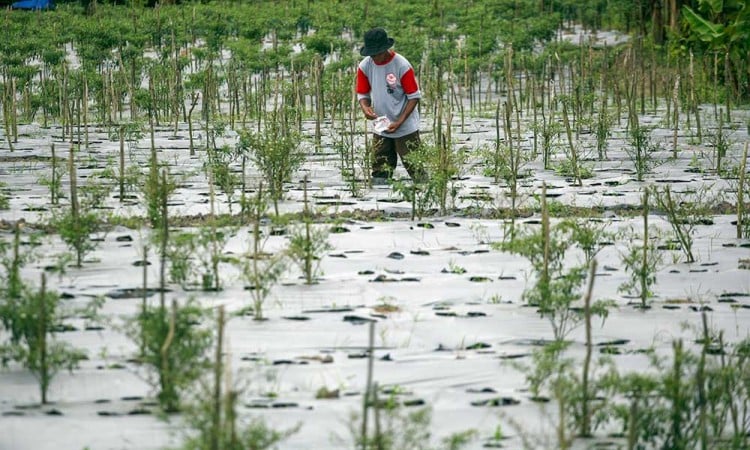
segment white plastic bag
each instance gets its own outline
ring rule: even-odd
[[[378,117],[372,121],[372,125],[375,131],[381,133],[387,130],[390,125],[390,123],[389,119],[385,116],[381,116],[379,117]]]

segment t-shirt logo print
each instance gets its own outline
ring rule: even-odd
[[[393,73],[388,73],[386,76],[387,90],[388,94],[393,94],[396,86],[397,80],[396,75]]]

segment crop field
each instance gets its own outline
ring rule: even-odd
[[[738,2],[665,1],[633,8],[630,1],[587,2],[443,1],[268,1],[144,5],[140,2],[60,2],[51,11],[4,10],[0,60],[0,450],[481,449],[747,449],[750,445],[750,184],[748,162],[750,123],[750,12]],[[372,123],[361,112],[354,89],[364,32],[381,25],[396,39],[393,49],[412,62],[420,88],[421,143],[406,158],[429,177],[413,183],[401,162],[386,185],[371,180]]]

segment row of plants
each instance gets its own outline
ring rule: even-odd
[[[263,305],[291,261],[297,264],[307,284],[317,281],[317,264],[328,249],[325,226],[317,226],[308,200],[283,252],[265,253],[263,239],[273,231],[265,220],[272,203],[277,222],[285,189],[310,153],[332,146],[340,153],[339,168],[354,194],[367,184],[367,152],[354,137],[359,131],[351,96],[356,42],[367,25],[356,7],[340,11],[327,2],[259,3],[254,11],[224,2],[148,9],[100,6],[84,18],[75,7],[31,15],[8,12],[4,18],[6,45],[0,52],[4,135],[10,152],[19,139],[19,123],[59,124],[69,150],[66,165],[53,152],[47,184],[53,212],[49,223],[73,252],[60,257],[59,270],[83,265],[97,243],[89,238],[113,220],[99,209],[117,187],[121,203],[132,194],[142,202],[150,239],[143,251],[144,267],[150,252],[159,260],[158,297],[152,302],[145,274],[141,310],[123,330],[139,345],[138,361],[152,383],[163,411],[183,411],[195,431],[184,448],[268,448],[295,430],[275,431],[258,421],[237,429],[237,389],[223,385],[223,313],[203,310],[196,301],[170,305],[165,295],[170,282],[187,289],[222,290],[222,267],[235,266],[249,289],[249,312],[263,320]],[[523,298],[551,322],[555,342],[534,354],[528,382],[539,398],[545,391],[557,405],[557,448],[569,448],[577,438],[593,435],[599,425],[616,422],[623,428],[629,447],[687,448],[694,444],[740,448],[747,447],[747,342],[728,344],[705,326],[697,355],[675,342],[671,368],[654,357],[655,376],[594,372],[591,340],[581,372],[566,355],[568,332],[583,322],[590,332],[592,314],[605,317],[612,303],[586,301],[583,310],[573,307],[577,298],[592,298],[582,287],[601,243],[609,238],[594,221],[550,223],[546,193],[538,197],[543,225],[538,233],[516,223],[527,166],[538,158],[579,187],[591,173],[589,158],[606,161],[613,132],[625,126],[626,150],[636,181],[647,181],[650,170],[668,158],[639,120],[648,113],[662,114],[673,135],[671,158],[682,157],[677,132],[688,130],[695,144],[712,143],[710,170],[736,185],[737,238],[748,237],[746,158],[731,141],[733,102],[745,99],[746,61],[742,59],[742,29],[734,30],[729,22],[745,20],[730,1],[721,12],[706,1],[685,9],[685,28],[676,27],[667,53],[654,36],[637,35],[620,48],[550,44],[538,53],[533,48],[551,38],[563,19],[603,20],[579,2],[542,2],[541,9],[555,13],[540,19],[538,5],[472,3],[456,10],[451,2],[432,1],[386,8],[382,25],[401,29],[398,50],[418,62],[425,97],[422,107],[433,122],[432,133],[409,159],[432,175],[423,183],[396,182],[393,189],[412,202],[413,218],[454,210],[461,189],[460,180],[469,158],[479,158],[485,175],[508,186],[510,203],[508,238],[496,248],[530,259],[537,281]],[[2,325],[10,340],[3,347],[2,362],[17,361],[39,379],[42,403],[56,371],[73,367],[84,355],[52,339],[61,314],[59,295],[20,279],[20,270],[32,255],[21,252],[19,225],[9,241],[0,241],[3,254]],[[643,228],[626,235],[633,239],[622,259],[630,278],[620,289],[649,306],[661,259],[657,236],[648,223],[649,211],[664,212],[686,261],[696,261],[692,246],[695,229],[711,219],[710,189],[682,195],[667,188],[643,187]],[[180,182],[159,159],[154,141],[157,131],[167,126],[176,136],[186,122],[191,154],[201,154],[203,174],[211,190],[207,217],[199,230],[175,232],[168,204]],[[368,382],[357,445],[363,448],[406,448],[428,440],[429,410],[405,415],[397,403],[378,400],[379,390]],[[111,139],[120,141],[119,159],[79,187],[77,173],[80,157],[94,147],[89,138],[91,130],[108,130]],[[224,254],[224,244],[237,229],[224,226],[215,206],[217,188],[226,198],[230,216],[238,194],[239,214],[254,229],[247,254],[232,258]],[[456,149],[453,133],[477,116],[495,120],[496,139],[472,155]],[[148,163],[143,169],[127,164],[126,144],[133,147],[146,135],[150,141]],[[392,419],[395,426],[368,434],[369,408]],[[198,381],[207,393],[196,405],[186,405],[181,394]],[[583,250],[586,259],[574,268],[565,265],[572,248]],[[315,120],[314,135],[307,149],[302,137],[303,121]],[[236,146],[223,144],[228,128],[240,133]],[[446,445],[458,449],[471,435],[456,435]],[[247,173],[260,173],[263,181],[249,186]],[[406,15],[415,19],[407,27],[396,27]],[[31,26],[41,31],[30,37],[21,31]],[[336,136],[323,135],[328,120]],[[292,49],[297,41],[305,44],[301,54]],[[377,6],[376,2],[363,2],[364,12]],[[73,65],[69,47],[80,63]],[[61,192],[66,176],[70,190]],[[85,313],[95,316],[96,303]],[[412,431],[397,436],[398,427]]]
[[[287,255],[298,262],[308,284],[314,282],[318,262],[329,248],[321,228],[313,228],[309,206],[305,206],[303,227],[291,235],[287,252],[272,254],[263,252],[262,220],[269,207],[268,198],[261,187],[247,205],[248,215],[253,224],[252,242],[246,255],[228,261],[223,252],[223,238],[233,230],[218,226],[211,218],[198,235],[206,239],[204,248],[197,248],[186,232],[174,235],[169,224],[168,199],[172,188],[167,169],[162,169],[149,188],[155,205],[151,222],[151,240],[159,258],[158,304],[148,300],[148,281],[144,271],[142,307],[140,313],[123,329],[140,347],[138,359],[157,390],[160,404],[165,411],[176,411],[182,408],[180,392],[190,388],[212,366],[203,357],[212,342],[205,326],[211,315],[191,300],[184,305],[167,305],[165,295],[169,282],[185,285],[185,272],[196,255],[208,255],[200,265],[205,268],[202,287],[206,290],[220,289],[218,264],[239,264],[242,279],[250,287],[249,309],[257,320],[263,319],[263,304],[284,270]],[[565,220],[551,224],[545,191],[539,197],[542,220],[539,230],[509,222],[505,241],[496,244],[496,248],[528,259],[534,271],[535,284],[524,295],[524,300],[551,322],[555,344],[540,350],[533,372],[541,384],[532,388],[539,395],[544,380],[550,380],[551,373],[570,377],[571,360],[564,357],[568,333],[583,322],[592,326],[586,314],[606,316],[613,303],[600,301],[581,309],[574,306],[583,295],[582,286],[599,250],[617,237],[605,231],[606,223],[594,220]],[[44,278],[38,290],[20,278],[21,269],[33,258],[33,250],[21,251],[21,227],[17,224],[11,242],[2,241],[3,265],[2,316],[4,329],[11,338],[3,347],[3,362],[17,361],[36,375],[39,380],[42,402],[46,402],[46,392],[55,373],[63,368],[73,368],[85,355],[51,338],[62,321],[59,295],[46,290]],[[635,230],[625,231],[624,239],[633,242],[623,253],[622,260],[631,279],[621,286],[622,291],[640,299],[642,308],[646,309],[654,295],[653,288],[661,262],[660,247],[648,223],[651,198],[666,211],[676,237],[685,236],[680,242],[687,261],[691,257],[692,232],[710,216],[710,200],[689,209],[679,207],[669,187],[644,191],[642,239]],[[585,257],[578,266],[568,267],[572,250],[581,250]],[[89,231],[84,231],[68,244],[75,253],[75,242],[88,241]],[[562,445],[573,438],[574,432],[567,429],[559,438]],[[92,304],[84,314],[96,319],[97,304]],[[578,390],[575,386],[571,391],[555,391],[555,395],[567,395]],[[143,268],[147,267],[149,249],[145,248]],[[733,439],[737,448],[743,443],[738,434]],[[575,402],[568,397],[554,398],[560,402]],[[393,414],[400,414],[395,406],[386,404]],[[653,436],[644,431],[648,439],[662,439]],[[744,353],[737,353],[733,358],[743,358]],[[572,382],[561,378],[560,383]]]
[[[255,169],[263,173],[275,203],[282,198],[283,182],[302,162],[302,155],[295,151],[285,162],[283,156],[299,146],[304,120],[314,119],[314,150],[334,149],[340,154],[339,169],[355,195],[367,184],[369,161],[357,135],[360,131],[350,93],[356,63],[351,41],[327,49],[304,42],[327,29],[322,27],[313,34],[286,33],[285,63],[271,57],[279,42],[264,50],[260,41],[267,33],[251,33],[257,40],[249,50],[236,46],[244,33],[239,29],[217,36],[199,34],[195,16],[186,17],[184,8],[169,12],[157,10],[158,24],[148,23],[149,30],[171,27],[166,37],[130,49],[135,39],[52,37],[36,34],[37,42],[7,48],[0,64],[6,79],[4,101],[5,137],[11,151],[18,138],[17,123],[32,120],[39,114],[43,126],[50,120],[61,124],[63,139],[88,151],[90,129],[108,129],[110,137],[121,141],[119,177],[121,202],[127,181],[134,182],[133,171],[124,164],[124,141],[130,145],[149,132],[152,150],[156,128],[171,127],[175,136],[182,131],[178,124],[187,122],[191,156],[198,147],[207,151],[215,182],[227,196],[230,209],[236,192],[244,193],[245,179],[233,176],[230,167],[241,165],[244,175],[251,149],[255,151]],[[689,129],[692,144],[712,144],[711,166],[697,169],[712,170],[731,180],[738,178],[738,154],[732,134],[740,128],[732,118],[732,96],[710,88],[721,84],[718,59],[710,66],[688,49],[667,55],[647,40],[636,36],[629,44],[613,48],[549,43],[538,53],[512,41],[494,49],[488,65],[471,63],[472,54],[457,35],[438,38],[449,46],[445,57],[426,52],[419,57],[420,80],[426,95],[422,107],[433,121],[430,151],[441,156],[438,163],[424,161],[445,186],[433,190],[442,213],[458,189],[445,187],[461,174],[464,155],[453,148],[453,128],[465,131],[467,118],[495,117],[496,140],[480,152],[486,175],[507,184],[511,192],[511,210],[515,209],[519,184],[529,164],[541,158],[544,168],[568,177],[579,186],[592,174],[591,159],[609,160],[608,150],[625,117],[626,152],[637,180],[642,181],[654,167],[668,160],[666,143],[653,141],[652,128],[641,124],[641,115],[666,113],[664,126],[672,128],[671,158],[683,157],[684,146],[678,143],[678,133]],[[141,33],[137,20],[146,20],[140,15],[116,26],[107,21],[123,21],[126,15],[109,16],[104,8],[96,17],[105,34],[128,26],[129,33]],[[243,135],[236,150],[216,144],[230,128]],[[36,15],[8,29],[9,43],[29,20],[43,21],[46,16]],[[216,13],[226,28],[227,10],[201,14],[202,27]],[[81,65],[72,64],[66,46],[70,41]],[[278,151],[257,156],[273,142],[279,142]],[[322,136],[322,125],[330,120],[332,136]],[[289,50],[299,40],[304,44],[302,53]],[[707,101],[713,104],[712,114],[699,106]],[[82,23],[89,27],[98,21],[87,17]],[[469,97],[469,108],[456,98]],[[280,171],[270,167],[279,164],[288,166]],[[145,57],[146,51],[156,51],[155,57]],[[504,101],[498,101],[498,93],[505,91]],[[429,45],[430,53],[441,46]],[[54,166],[50,184],[56,179]]]
[[[3,74],[3,116],[9,145],[17,140],[17,120],[29,121],[38,116],[45,125],[50,119],[62,123],[65,135],[86,142],[89,123],[113,126],[148,116],[158,124],[177,126],[180,120],[193,124],[192,113],[198,105],[204,128],[220,116],[233,128],[255,120],[259,126],[267,104],[283,99],[297,108],[297,122],[307,116],[316,119],[316,145],[320,146],[320,123],[324,118],[346,129],[345,120],[350,120],[351,84],[362,29],[350,29],[345,18],[357,10],[350,7],[336,15],[317,10],[331,5],[296,7],[262,3],[252,9],[221,3],[149,10],[118,7],[100,8],[94,17],[82,17],[69,7],[38,15],[10,12],[5,16],[7,45],[0,54],[0,70]],[[636,35],[630,49],[588,48],[557,43],[549,45],[560,23],[557,14],[538,16],[535,6],[516,5],[512,19],[501,12],[503,5],[441,11],[452,6],[435,4],[430,7],[404,6],[425,24],[402,31],[410,39],[397,49],[416,63],[429,103],[424,107],[436,111],[441,100],[449,102],[456,89],[468,96],[472,109],[494,108],[490,95],[510,86],[511,113],[532,109],[550,124],[557,121],[537,104],[547,90],[548,106],[570,116],[579,132],[584,123],[604,114],[607,98],[598,98],[597,89],[616,96],[618,114],[625,100],[645,113],[648,99],[654,108],[659,94],[671,103],[675,82],[680,86],[674,102],[694,113],[702,103],[724,104],[728,118],[734,101],[743,101],[742,62],[731,63],[726,51],[704,47],[710,36],[693,21],[686,19],[685,30],[667,52],[646,36]],[[566,90],[549,95],[550,81],[555,74],[568,77]],[[456,29],[432,28],[435,21],[444,26],[449,19]],[[465,111],[460,103],[454,107],[464,124]],[[736,79],[739,90],[720,89]],[[23,32],[31,26],[40,31],[32,35]],[[405,13],[389,7],[395,18]],[[715,41],[714,46],[741,45]],[[384,26],[393,20],[383,17]]]

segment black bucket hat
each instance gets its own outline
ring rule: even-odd
[[[394,39],[387,36],[387,32],[383,28],[377,27],[366,32],[364,36],[364,41],[365,45],[360,49],[360,54],[363,56],[372,56],[380,53],[390,48],[394,43]]]

